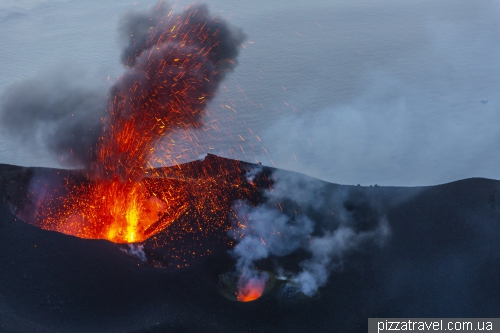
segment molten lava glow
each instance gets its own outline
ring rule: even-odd
[[[238,199],[255,201],[259,192],[259,188],[246,182],[244,165],[240,162],[213,157],[202,162],[194,162],[176,167],[157,169],[148,171],[152,176],[144,178],[140,181],[122,181],[118,179],[95,179],[89,180],[87,175],[80,172],[69,172],[61,178],[61,184],[54,190],[46,193],[44,186],[42,192],[31,191],[30,198],[42,197],[37,202],[38,207],[33,220],[28,222],[44,229],[52,230],[82,238],[105,239],[118,243],[128,243],[141,242],[159,233],[181,217],[186,215],[186,219],[179,222],[167,238],[163,237],[162,242],[173,240],[174,234],[178,244],[182,243],[186,247],[175,250],[190,252],[193,256],[197,255],[194,250],[197,244],[184,244],[182,238],[189,234],[196,233],[197,237],[224,237],[231,225],[227,217],[234,201]],[[178,253],[173,256],[183,255]]]
[[[35,223],[45,229],[52,230],[83,238],[91,238],[106,239],[118,243],[128,243],[141,242],[154,233],[158,232],[157,228],[164,228],[184,212],[186,208],[185,202],[178,199],[179,193],[168,192],[159,194],[151,193],[144,182],[123,182],[115,180],[100,180],[96,182],[76,182],[69,183],[72,189],[66,196],[48,195],[40,202],[40,206]],[[165,180],[164,185],[168,188],[173,185],[171,181]],[[173,200],[176,204],[167,205]],[[179,190],[184,187],[178,186]]]
[[[232,69],[243,37],[232,32],[225,24],[210,14],[205,6],[190,5],[182,14],[175,14],[161,3],[150,14],[150,19],[131,28],[129,44],[127,48],[125,63],[128,69],[110,90],[107,117],[102,119],[103,131],[95,147],[91,149],[91,161],[83,179],[68,179],[64,190],[46,195],[39,203],[34,224],[46,229],[53,230],[83,238],[100,238],[119,243],[129,243],[140,242],[159,232],[185,213],[189,206],[195,207],[199,214],[206,214],[207,209],[219,219],[226,218],[228,205],[217,201],[232,185],[214,184],[215,178],[207,178],[204,185],[193,180],[174,175],[170,178],[159,180],[164,175],[155,175],[148,164],[154,155],[163,155],[165,164],[178,164],[174,157],[179,145],[174,145],[159,153],[154,151],[161,139],[169,138],[173,129],[199,128],[207,102],[214,97],[220,83],[227,71]],[[191,146],[183,150],[196,151],[196,146],[188,141]]]
[[[241,302],[248,302],[253,301],[257,299],[262,296],[266,286],[266,281],[261,279],[254,279],[250,279],[244,284],[238,287],[237,295],[237,300]]]
[[[111,183],[105,182],[99,183],[96,189],[96,194],[94,198],[98,199],[98,195],[103,194],[100,201],[96,202],[90,208],[96,211],[92,216],[98,216],[109,219],[109,223],[105,232],[106,239],[116,242],[126,242],[131,243],[144,240],[145,238],[144,231],[155,222],[159,219],[166,206],[161,200],[150,194],[142,183],[134,182],[126,182],[112,181]]]

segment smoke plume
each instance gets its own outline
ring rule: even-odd
[[[252,289],[259,285],[259,290],[263,290],[268,277],[266,273],[255,270],[255,263],[270,256],[284,256],[289,254],[301,247],[306,246],[309,236],[313,230],[313,222],[306,216],[299,215],[294,220],[278,211],[265,205],[255,208],[245,202],[239,201],[234,204],[233,209],[239,219],[234,221],[236,227],[228,232],[238,243],[232,251],[237,260],[236,269],[239,274],[238,289],[244,294],[246,294],[245,288]]]
[[[106,102],[106,92],[88,87],[74,79],[82,74],[71,68],[59,68],[52,72],[44,73],[32,78],[8,87],[1,98],[0,111],[0,126],[3,132],[14,138],[18,138],[22,143],[37,149],[40,143],[65,166],[76,167],[88,166],[91,158],[91,152],[90,148],[96,145],[98,137],[102,134],[102,124],[100,118],[105,116]]]
[[[354,250],[364,243],[372,241],[382,245],[385,239],[389,234],[389,226],[386,218],[382,216],[375,230],[357,232],[350,227],[342,226],[333,232],[327,232],[322,236],[316,237],[312,237],[307,249],[311,254],[311,258],[300,263],[300,266],[304,269],[298,274],[291,278],[298,283],[302,292],[309,296],[314,295],[319,287],[323,286],[327,282],[330,271],[339,267],[345,253]]]
[[[0,106],[0,123],[5,131],[29,144],[40,142],[65,166],[92,168],[99,176],[107,175],[110,169],[123,178],[135,177],[148,161],[154,146],[160,138],[176,127],[183,129],[199,125],[203,110],[215,94],[222,79],[235,67],[240,45],[245,38],[244,34],[209,14],[206,5],[194,5],[187,7],[183,13],[175,14],[166,3],[161,2],[147,12],[131,12],[123,18],[119,31],[125,46],[120,59],[127,69],[107,93],[80,84],[79,76],[62,74],[58,70],[51,75],[44,75],[19,83],[8,88],[2,98]]]
[[[273,175],[275,182],[272,188],[265,192],[266,201],[254,207],[246,202],[237,201],[233,207],[233,228],[228,234],[238,243],[231,252],[236,259],[236,270],[239,275],[238,287],[241,291],[256,285],[265,285],[269,275],[256,269],[260,260],[271,258],[276,260],[275,271],[286,275],[305,295],[312,296],[326,283],[331,272],[342,268],[343,261],[347,255],[367,245],[374,244],[381,247],[390,233],[388,220],[377,212],[376,203],[369,198],[363,197],[356,190],[328,191],[335,193],[328,198],[323,193],[325,184],[306,176],[295,174],[291,176],[278,170]],[[291,271],[282,267],[279,258],[301,251],[307,253],[307,257],[299,263],[299,270]],[[249,171],[249,175],[255,176],[255,172]]]

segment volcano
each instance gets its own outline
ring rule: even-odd
[[[7,332],[308,332],[367,332],[367,318],[376,317],[482,317],[497,317],[500,309],[500,244],[500,181],[479,178],[467,179],[441,185],[422,187],[351,186],[328,183],[296,173],[210,155],[204,159],[181,165],[182,174],[176,169],[174,180],[166,167],[161,170],[161,175],[143,181],[144,187],[153,192],[162,181],[194,184],[210,189],[237,184],[226,191],[216,192],[212,202],[199,203],[196,195],[184,198],[183,205],[174,207],[180,214],[168,216],[158,215],[157,232],[132,245],[74,235],[67,229],[55,230],[56,224],[37,225],[36,206],[37,196],[28,190],[41,179],[70,180],[77,184],[87,180],[78,170],[63,170],[0,165],[0,266],[0,330]],[[311,235],[335,229],[340,215],[349,213],[355,230],[361,232],[372,229],[379,216],[386,217],[390,232],[383,244],[359,243],[355,250],[346,252],[330,268],[330,276],[313,297],[290,291],[290,287],[275,268],[300,269],[299,264],[311,259],[311,254],[302,247],[285,255],[276,252],[254,262],[260,272],[272,272],[273,284],[265,294],[251,302],[237,302],[221,292],[221,277],[230,277],[236,261],[232,251],[240,243],[228,230],[234,227],[234,202],[244,200],[254,207],[273,200],[264,193],[274,186],[278,174],[292,182],[300,181],[322,189],[309,195],[323,198],[318,204],[304,205],[291,194],[278,205],[269,206],[280,214],[305,215],[315,224]],[[255,169],[261,170],[256,177],[249,179],[248,172]],[[228,279],[224,286],[236,284]],[[38,186],[39,195],[44,187]]]

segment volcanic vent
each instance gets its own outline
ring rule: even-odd
[[[163,229],[187,211],[189,196],[195,196],[200,203],[218,197],[213,191],[224,191],[221,186],[210,186],[216,179],[207,177],[204,184],[188,179],[183,175],[170,172],[167,177],[149,164],[160,140],[164,141],[176,129],[198,128],[207,104],[215,95],[221,81],[236,65],[236,57],[245,35],[209,13],[205,5],[190,5],[181,13],[176,13],[162,2],[146,13],[130,13],[122,20],[122,32],[127,41],[121,60],[127,69],[111,88],[103,105],[87,107],[89,94],[74,92],[65,99],[65,112],[77,117],[81,122],[67,121],[61,118],[54,120],[43,134],[47,147],[69,165],[85,166],[79,177],[64,178],[64,183],[50,179],[34,179],[30,191],[37,209],[25,219],[40,227],[84,238],[102,238],[118,243],[141,242]],[[18,110],[22,109],[23,114],[36,113],[35,121],[23,123],[38,130],[49,122],[50,115],[39,115],[40,103],[49,114],[51,107],[48,100],[26,102],[8,97],[3,103],[2,124],[8,125],[16,119]],[[170,145],[162,145],[163,151],[154,155],[164,157],[159,162],[164,165],[178,165],[175,155],[179,149],[197,150],[194,142],[176,142],[172,139]],[[12,96],[16,96],[14,87],[10,92]],[[101,120],[95,123],[96,116]]]
[[[100,94],[66,87],[54,94],[43,90],[47,87],[32,81],[11,87],[2,100],[1,124],[14,135],[33,133],[44,141],[48,149],[67,165],[81,168],[73,171],[61,170],[54,173],[39,169],[20,176],[19,184],[25,195],[22,201],[7,198],[13,212],[21,219],[38,227],[88,239],[103,239],[122,244],[131,244],[129,253],[137,253],[140,260],[157,267],[186,267],[194,259],[216,252],[230,256],[229,265],[217,272],[218,287],[230,300],[253,301],[273,288],[282,290],[282,294],[315,296],[319,287],[325,285],[331,270],[339,266],[345,255],[369,242],[381,245],[390,232],[386,218],[367,203],[372,213],[367,228],[358,228],[354,214],[341,205],[348,193],[333,202],[325,202],[323,186],[307,178],[290,177],[269,168],[209,155],[205,160],[182,164],[178,160],[178,151],[190,151],[194,158],[201,153],[196,140],[174,140],[174,131],[202,128],[208,102],[213,99],[222,80],[236,65],[236,59],[244,35],[209,13],[205,5],[191,5],[178,14],[161,2],[146,13],[129,13],[122,22],[122,33],[126,40],[121,62],[128,68],[107,93]],[[41,86],[29,99],[24,98],[27,89],[33,90]]]

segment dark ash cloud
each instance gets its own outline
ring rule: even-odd
[[[46,73],[11,86],[2,95],[0,105],[0,124],[3,132],[9,136],[17,139],[35,149],[45,148],[59,160],[62,165],[72,167],[88,166],[91,155],[90,148],[94,146],[102,132],[101,116],[103,117],[107,102],[106,92],[91,88],[80,83],[74,77],[70,77],[70,72],[61,70],[50,73]]]
[[[208,13],[207,7],[203,5],[192,5],[181,13],[173,13],[169,6],[161,2],[147,12],[131,12],[123,18],[120,28],[120,34],[126,41],[121,59],[127,70],[110,89],[96,89],[94,84],[84,84],[80,74],[62,67],[47,73],[11,86],[5,91],[0,102],[0,125],[6,134],[19,140],[35,149],[47,149],[62,165],[72,167],[88,167],[95,163],[100,150],[112,147],[116,131],[109,130],[131,120],[139,124],[137,136],[148,135],[151,139],[141,147],[136,147],[139,156],[150,157],[145,151],[167,132],[151,128],[152,123],[143,119],[165,118],[169,120],[165,127],[170,130],[182,122],[184,126],[197,125],[207,102],[214,97],[220,82],[237,64],[236,58],[239,52],[239,48],[245,37],[241,30],[234,29]],[[120,156],[112,149],[109,154],[116,156],[125,169],[129,168],[130,156]],[[106,161],[99,161],[103,168],[107,167]],[[206,98],[200,102],[200,95]]]

